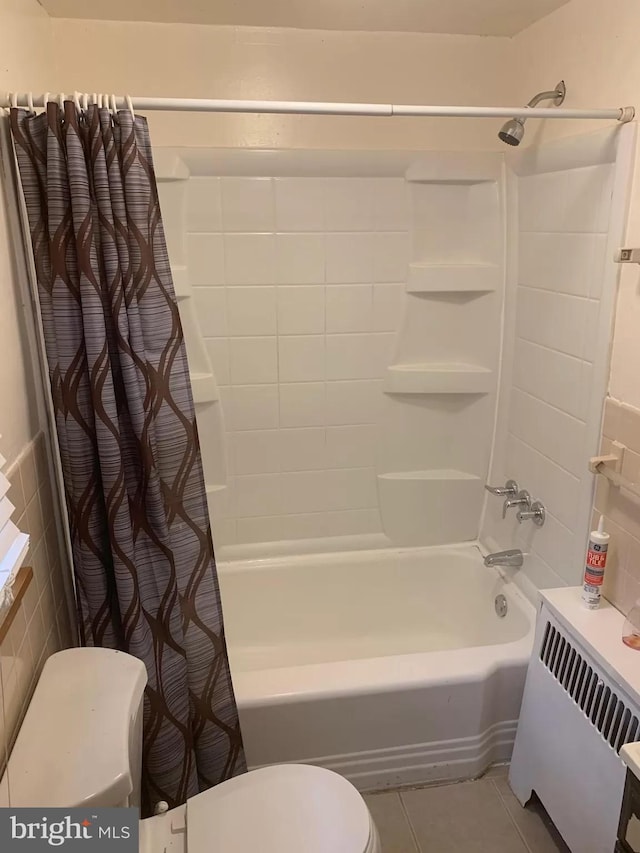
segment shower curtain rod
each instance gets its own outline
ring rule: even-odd
[[[228,113],[254,113],[277,114],[379,116],[520,118],[581,119],[606,119],[628,122],[634,119],[635,110],[632,106],[610,109],[564,109],[556,107],[541,108],[515,107],[494,107],[435,105],[409,105],[288,101],[193,99],[102,95],[105,106],[115,106],[119,109],[133,108],[138,110]],[[10,93],[0,100],[0,107],[8,108],[17,104],[31,108],[43,108],[50,95],[16,94]],[[95,102],[96,96],[79,94],[67,95],[55,93],[50,98],[57,100],[75,100],[84,104]]]

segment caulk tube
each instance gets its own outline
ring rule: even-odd
[[[602,587],[607,558],[608,546],[611,535],[604,531],[604,516],[601,515],[597,530],[592,531],[590,535],[583,580],[582,602],[589,609],[597,609],[600,604]]]

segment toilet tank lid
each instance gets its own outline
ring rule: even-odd
[[[11,807],[71,807],[83,805],[114,805],[125,802],[133,788],[129,753],[132,721],[138,710],[147,679],[146,668],[141,661],[125,653],[101,648],[73,648],[54,654],[46,662],[7,764]]]

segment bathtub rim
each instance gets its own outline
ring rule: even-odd
[[[535,629],[536,609],[511,576],[495,567],[489,570],[503,585],[503,591],[509,601],[520,609],[527,623],[527,633],[516,641],[451,649],[306,664],[234,672],[231,652],[231,674],[237,701],[241,708],[282,705],[306,701],[415,689],[436,685],[465,683],[471,680],[485,681],[497,670],[514,666],[526,666],[531,654]],[[223,561],[218,566],[222,573],[242,573],[246,571],[267,571],[278,565],[295,563],[308,565],[332,563],[342,556],[347,559],[374,557],[422,553],[473,556],[479,560],[483,559],[483,551],[477,543],[463,543],[453,545],[378,549],[317,554],[282,555],[238,561]]]
[[[226,559],[220,558],[216,560],[217,571],[224,573],[238,573],[251,570],[269,569],[282,564],[288,565],[295,564],[308,565],[334,563],[340,559],[363,562],[367,559],[378,559],[382,556],[425,555],[435,555],[439,553],[451,555],[471,556],[482,563],[489,550],[477,540],[446,544],[407,546],[382,545],[377,547],[343,548],[339,550],[330,549],[322,552],[303,550],[297,553],[289,552],[268,553],[264,556],[236,556]],[[502,566],[487,567],[510,584],[515,579]],[[316,540],[301,540],[307,542]]]

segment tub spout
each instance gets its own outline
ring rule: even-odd
[[[523,566],[524,559],[522,551],[518,548],[509,550],[493,553],[486,556],[484,560],[484,564],[489,567],[496,566],[503,566],[519,568]]]

